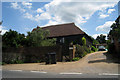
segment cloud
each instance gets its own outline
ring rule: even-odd
[[[33,15],[29,13],[25,13],[24,15],[24,19],[25,18],[32,20],[33,20]]]
[[[102,33],[100,34],[95,34],[91,36],[95,39],[98,37],[96,36],[100,36],[102,34],[105,35],[107,40],[107,34],[104,34]]]
[[[39,22],[41,22],[43,20],[48,20],[48,23],[44,25],[47,25],[51,23],[66,23],[73,22],[78,25],[80,26],[78,27],[82,26],[80,25],[86,23],[89,18],[97,11],[104,11],[108,8],[110,8],[114,7],[117,3],[118,2],[113,3],[105,2],[99,3],[101,2],[76,2],[73,0],[67,0],[67,2],[64,2],[64,0],[54,0],[50,2],[51,3],[46,4],[41,8],[39,8],[36,10],[35,11],[31,9],[31,14],[30,11],[27,10],[29,9],[21,8],[21,6],[16,3],[15,3],[14,7],[16,8],[16,7],[20,6],[21,9],[25,9],[26,11],[27,12],[22,15],[24,15],[24,19],[25,18]],[[30,8],[32,7],[32,3],[26,2],[22,2],[23,7],[24,6],[28,6],[26,7]],[[101,14],[100,17],[103,18],[107,17],[110,15]],[[71,2],[68,2],[69,1]]]
[[[21,12],[25,12],[26,11],[23,7],[22,9],[21,6],[16,2],[12,3],[11,2],[11,6],[13,9],[17,9],[21,11]]]
[[[100,18],[104,18],[109,17],[109,15],[103,14],[102,14],[98,17]]]
[[[40,13],[45,12],[40,8],[39,8],[35,11],[38,13]]]
[[[22,4],[24,6],[27,8],[32,8],[32,3],[23,1]]]
[[[100,13],[99,11],[99,18],[104,18],[109,17],[110,14],[114,11],[116,10],[114,9],[108,9],[108,11],[104,10],[103,9]]]
[[[104,23],[106,24],[101,25],[96,28],[96,31],[109,32],[110,30],[110,26],[115,22],[113,21],[108,21],[106,22]]]
[[[11,3],[11,7],[15,9],[21,8],[20,7],[16,1],[15,3]]]
[[[5,32],[9,31],[4,29],[4,28],[6,28],[0,25],[0,31],[3,31],[0,33],[2,36]]]
[[[72,2],[64,2],[64,0],[58,0],[60,1],[56,0],[54,0],[48,4],[47,3],[44,7],[46,11],[47,12],[51,15],[55,15],[51,17],[55,17],[57,16],[58,18],[57,17],[55,21],[60,22],[58,21],[67,22],[73,22],[80,25],[86,22],[87,22],[88,19],[97,11],[102,11],[107,9],[108,8],[114,7],[116,4],[117,3],[111,3],[103,2],[105,3],[93,2],[74,2],[74,0],[69,0]],[[101,18],[104,18],[110,16],[108,15],[101,15]],[[55,18],[51,18],[53,19]]]
[[[114,9],[109,9],[108,12],[109,14],[113,12],[114,11],[116,10]]]

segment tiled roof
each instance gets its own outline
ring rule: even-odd
[[[67,36],[72,35],[85,34],[85,32],[84,32],[73,23],[67,23],[67,24],[53,25],[45,27],[42,27],[43,30],[49,30],[50,32],[49,38],[50,37],[54,37]],[[33,30],[33,31],[37,29],[38,28],[40,28],[38,27],[34,29]]]

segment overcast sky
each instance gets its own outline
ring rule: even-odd
[[[105,2],[85,1],[86,0],[81,1],[81,0],[76,2],[73,0],[68,0],[65,2],[64,2],[65,0],[52,0],[49,2],[36,2],[33,0],[32,0],[25,2],[26,1],[18,2],[2,2],[2,17],[3,23],[1,27],[0,25],[0,30],[2,30],[2,34],[3,34],[10,29],[18,31],[20,33],[28,34],[26,33],[34,28],[38,26],[37,25],[41,27],[51,25],[61,24],[74,22],[76,26],[77,26],[84,31],[89,35],[94,37],[95,39],[96,37],[96,36],[102,33],[103,34],[105,34],[106,36],[110,29],[110,25],[115,21],[118,16],[118,1],[115,1],[117,0],[111,2],[109,1]]]

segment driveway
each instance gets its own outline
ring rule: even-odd
[[[91,53],[87,55],[83,58],[78,61],[72,62],[57,62],[57,64],[49,65],[45,65],[45,63],[35,63],[19,64],[13,64],[5,65],[2,67],[4,71],[5,70],[16,70],[31,71],[38,71],[52,73],[86,73],[84,74],[91,73],[95,74],[97,73],[101,74],[106,73],[117,74],[118,72],[118,65],[120,64],[116,63],[113,63],[112,58],[107,58],[109,57],[105,55],[107,54],[106,51],[102,51],[100,52]]]

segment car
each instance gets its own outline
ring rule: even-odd
[[[103,46],[99,46],[98,49],[98,51],[106,51],[106,48]]]

